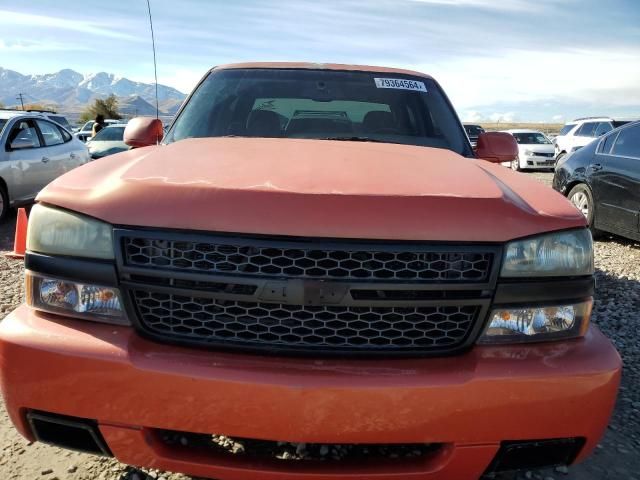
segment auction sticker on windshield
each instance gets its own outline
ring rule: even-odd
[[[423,82],[411,80],[404,79],[382,78],[374,78],[375,82],[377,88],[385,88],[400,89],[427,92],[426,86]]]

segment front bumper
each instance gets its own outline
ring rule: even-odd
[[[24,436],[34,439],[24,416],[29,409],[95,419],[110,449],[121,462],[224,479],[332,479],[401,478],[432,479],[477,478],[491,462],[503,440],[585,437],[586,443],[577,460],[588,455],[603,434],[613,408],[620,377],[621,361],[612,344],[593,326],[584,339],[546,344],[491,347],[479,346],[465,354],[447,358],[374,360],[325,360],[228,354],[163,345],[140,338],[132,329],[61,318],[35,312],[22,305],[0,324],[0,377],[3,396],[12,421]],[[427,462],[381,466],[353,465],[336,470],[324,465],[244,462],[237,458],[207,457],[158,443],[155,428],[279,441],[330,443],[445,443],[447,447]]]
[[[520,165],[521,169],[533,169],[554,168],[556,162],[554,157],[525,156],[520,156]]]

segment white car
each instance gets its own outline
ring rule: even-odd
[[[8,112],[12,112],[16,114],[22,114],[27,113],[38,114],[64,127],[67,131],[72,132],[72,127],[65,116],[56,112],[51,110],[29,109],[25,110],[11,109],[1,109],[4,113]]]
[[[87,163],[90,159],[87,147],[60,124],[51,121],[43,114],[26,112],[0,111],[0,221],[4,218],[11,207],[32,202],[40,190],[57,177],[80,165]]]
[[[529,169],[553,169],[555,164],[554,155],[555,157],[554,146],[545,134],[537,130],[521,129],[513,129],[503,131],[514,136],[518,145],[519,153],[518,159],[508,163],[503,163],[504,166],[508,166],[517,171]]]
[[[74,135],[78,139],[86,143],[92,136],[92,129],[95,122],[94,120],[90,120],[85,123]],[[105,119],[105,125],[118,124],[120,120],[109,119]]]
[[[124,151],[129,150],[130,147],[124,143],[124,131],[126,127],[126,123],[122,124],[111,124],[104,128],[93,137],[86,144],[89,150],[90,155],[93,160]]]
[[[595,139],[614,129],[637,119],[629,118],[595,117],[579,118],[567,123],[561,130],[559,134],[553,141],[555,147],[556,161],[569,154],[588,144]]]

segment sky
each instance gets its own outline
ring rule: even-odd
[[[188,93],[211,66],[242,61],[303,61],[394,66],[431,73],[443,87],[464,121],[525,121],[561,123],[577,116],[598,115],[640,115],[640,0],[277,0],[151,0],[157,52],[159,82]],[[69,0],[14,2],[0,0],[0,66],[26,74],[42,74],[70,68],[84,74],[104,71],[138,81],[153,81],[153,64],[146,0],[73,1]]]

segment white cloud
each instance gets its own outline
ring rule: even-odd
[[[558,114],[551,117],[552,120],[555,121],[559,122],[564,121],[564,115],[562,115]]]
[[[463,110],[498,104],[529,102],[545,100],[600,103],[606,105],[625,105],[640,104],[640,61],[640,47],[629,48],[616,50],[606,49],[544,51],[534,50],[508,50],[503,53],[490,56],[459,57],[428,65],[407,65],[407,67],[433,74],[441,83],[457,109]]]
[[[479,122],[483,120],[483,117],[481,113],[477,111],[473,110],[469,111],[467,111],[462,113],[461,117],[464,122]]]
[[[495,10],[528,11],[539,11],[545,6],[544,3],[550,4],[557,3],[551,0],[546,0],[546,2],[527,0],[446,0],[411,0],[415,2],[436,5],[470,8],[475,8]]]
[[[59,43],[51,42],[29,41],[7,42],[0,38],[0,51],[11,52],[36,52],[59,51],[87,51],[92,50],[86,46],[79,44]]]
[[[207,68],[199,69],[193,69],[174,66],[174,69],[171,65],[166,66],[159,62],[158,82],[165,85],[169,85],[177,89],[182,92],[187,93],[191,92],[196,85],[207,71]],[[154,81],[152,77],[148,77],[141,81],[152,83]]]
[[[515,121],[516,117],[514,112],[508,112],[504,113],[493,113],[489,115],[489,119],[494,122],[506,123],[510,123]]]
[[[109,38],[137,41],[141,38],[124,32],[110,28],[106,24],[84,20],[33,14],[24,13],[7,10],[0,10],[0,25],[4,24],[13,27],[19,25],[27,27],[32,31],[40,27],[72,31]],[[146,34],[143,41],[147,41]]]

